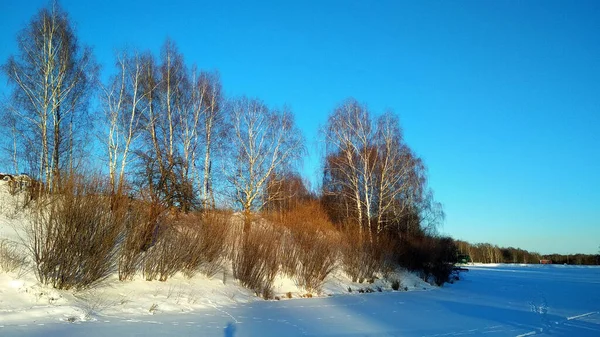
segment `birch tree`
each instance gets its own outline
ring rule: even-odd
[[[140,120],[147,107],[141,104],[151,90],[144,92],[142,87],[143,59],[137,54],[130,55],[126,52],[122,52],[117,57],[117,74],[111,80],[109,85],[103,88],[102,102],[108,124],[107,150],[109,161],[109,176],[112,192],[120,194],[124,186],[126,170],[130,160],[130,154],[133,144],[140,133]]]
[[[162,202],[168,207],[177,207],[185,211],[189,210],[193,202],[194,195],[189,176],[189,163],[184,160],[191,158],[191,152],[190,144],[185,142],[185,137],[192,137],[195,131],[189,130],[194,126],[189,124],[188,116],[192,115],[191,90],[190,82],[183,58],[172,41],[167,40],[161,49],[161,61],[158,65],[152,56],[148,55],[143,63],[142,80],[142,89],[144,97],[142,104],[145,110],[143,120],[144,146],[136,153],[143,164],[143,185],[147,186],[152,198]]]
[[[228,173],[228,180],[233,187],[235,201],[247,216],[253,211],[258,211],[269,201],[265,190],[269,178],[280,175],[287,170],[299,160],[304,152],[303,137],[294,122],[292,113],[287,108],[280,111],[268,108],[264,103],[256,99],[240,98],[232,102],[230,109],[230,116],[232,123],[232,133],[231,140],[233,148],[233,158],[232,166]],[[245,232],[249,229],[246,221]]]
[[[374,212],[377,217],[377,225],[376,232],[380,233],[406,214],[411,206],[420,200],[424,183],[424,175],[420,174],[424,171],[423,163],[404,142],[401,128],[397,116],[388,111],[377,119],[377,128],[375,140],[375,145],[377,149],[377,156],[375,173],[376,207]]]
[[[77,152],[76,146],[83,146],[78,140],[78,130],[86,129],[81,125],[89,120],[84,116],[87,112],[87,104],[94,85],[98,69],[92,57],[91,49],[85,47],[81,48],[67,15],[56,3],[52,3],[51,8],[43,8],[17,36],[19,54],[11,56],[2,69],[6,75],[13,90],[11,102],[14,108],[15,118],[21,125],[19,129],[24,130],[20,141],[23,146],[30,145],[29,149],[35,152],[37,159],[37,172],[31,172],[37,177],[46,181],[51,188],[61,169],[73,168],[74,158]]]
[[[337,207],[334,217],[337,222],[350,220],[358,229],[361,234],[366,231],[371,240],[373,233],[379,234],[387,230],[400,230],[403,224],[408,228],[415,220],[418,224],[428,214],[424,197],[425,182],[425,168],[421,161],[413,152],[404,141],[398,118],[391,111],[373,119],[366,106],[359,104],[355,99],[348,99],[334,109],[324,130],[326,149],[323,189],[325,202],[331,207]]]
[[[202,199],[204,208],[215,208],[215,201],[213,187],[213,176],[212,171],[213,155],[215,147],[218,143],[218,139],[214,139],[222,130],[224,116],[221,110],[223,97],[221,83],[218,74],[213,74],[205,73],[200,78],[197,87],[202,92],[207,92],[202,97],[203,114],[204,118],[204,165],[202,185]]]
[[[355,99],[348,99],[335,109],[329,117],[325,131],[326,155],[335,157],[335,159],[326,161],[329,166],[324,169],[331,172],[329,176],[338,178],[325,185],[326,193],[344,193],[343,197],[351,201],[352,213],[355,217],[354,221],[361,234],[365,229],[371,234],[372,209],[374,186],[373,173],[375,166],[375,153],[372,148],[373,140],[372,124],[369,112],[366,107],[360,104]]]
[[[195,69],[192,75],[193,86],[191,100],[191,108],[187,114],[182,115],[181,128],[182,136],[185,179],[196,181],[203,208],[215,208],[215,203],[212,184],[212,168],[214,148],[218,141],[217,137],[223,121],[222,104],[222,89],[218,74],[201,71],[198,75]]]
[[[214,200],[211,169],[218,136],[224,120],[222,110],[222,89],[218,74],[197,70],[195,66],[190,70],[186,65],[174,42],[167,39],[162,48],[159,63],[149,54],[143,58],[140,83],[141,88],[139,108],[144,110],[141,116],[142,146],[135,152],[140,161],[142,170],[138,174],[144,178],[139,181],[151,193],[151,197],[169,207],[176,207],[185,212],[200,204],[196,202],[200,196],[203,208],[214,207]]]

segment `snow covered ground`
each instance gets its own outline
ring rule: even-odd
[[[112,279],[95,289],[81,292],[61,291],[39,285],[30,270],[18,270],[10,273],[0,272],[0,336],[300,336],[518,336],[541,335],[564,336],[600,336],[600,268],[553,265],[478,265],[470,267],[460,281],[440,288],[431,287],[412,274],[400,271],[394,275],[408,291],[390,292],[389,280],[377,280],[373,285],[353,283],[339,271],[329,277],[320,298],[298,298],[306,293],[286,277],[278,277],[274,291],[282,300],[263,301],[238,284],[227,270],[210,279],[200,275],[189,279],[179,275],[165,282],[148,282],[141,279],[125,282]],[[0,239],[19,241],[26,218],[25,214],[14,211],[7,195],[0,195]],[[358,288],[379,286],[388,291],[359,295]],[[294,298],[286,299],[288,291]]]
[[[48,327],[66,324],[73,326],[80,323],[93,324],[106,321],[140,322],[168,320],[171,315],[175,319],[212,310],[220,312],[242,306],[262,302],[253,292],[242,286],[233,277],[230,263],[210,279],[200,273],[191,278],[178,274],[164,282],[148,282],[138,275],[132,281],[120,282],[115,275],[95,288],[83,291],[63,291],[39,284],[30,265],[7,272],[2,263],[7,259],[0,254],[0,336],[27,333],[46,335]],[[339,268],[330,275],[319,293],[310,292],[297,286],[294,280],[284,275],[278,275],[274,283],[273,292],[277,299],[291,303],[290,299],[324,297],[348,293],[349,288],[356,294],[362,289],[391,291],[392,281],[399,280],[403,290],[421,290],[434,288],[411,273],[401,270],[392,273],[385,278],[376,279],[372,284],[352,282]],[[23,209],[23,195],[11,196],[0,180],[0,249],[7,244],[18,249],[24,257],[28,255],[25,245],[29,220],[28,211]],[[88,334],[80,331],[73,335]],[[70,332],[59,332],[61,336]],[[237,324],[240,320],[231,321]]]
[[[0,335],[5,336],[204,336],[485,336],[517,336],[540,335],[563,336],[600,336],[600,268],[560,266],[501,266],[473,266],[460,282],[437,289],[420,291],[338,295],[322,298],[253,302],[218,306],[181,313],[159,313],[140,316],[113,315],[99,316],[94,320],[70,322],[42,317],[30,317],[27,321],[11,319],[0,312],[1,322]]]

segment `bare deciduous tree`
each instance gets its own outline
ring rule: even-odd
[[[173,42],[168,39],[161,50],[161,62],[158,66],[150,54],[143,60],[142,84],[143,102],[146,112],[143,117],[144,139],[144,146],[136,153],[141,160],[143,168],[143,185],[147,186],[152,195],[152,199],[159,200],[169,207],[175,206],[185,211],[190,209],[194,195],[188,168],[189,164],[184,161],[182,139],[182,121],[187,119],[192,110],[191,99],[191,87],[183,57],[177,50]]]
[[[414,203],[418,201],[423,192],[424,180],[422,173],[424,169],[422,162],[410,149],[404,142],[401,128],[397,117],[388,111],[377,119],[376,143],[377,155],[376,169],[374,170],[377,193],[376,197],[377,233],[381,232],[396,219],[401,218]]]
[[[138,99],[135,110],[130,103],[128,116],[133,117],[131,113],[136,113],[139,123],[141,141],[135,152],[139,164],[138,181],[143,190],[149,192],[152,199],[160,202],[169,207],[176,207],[186,212],[198,205],[197,201],[200,196],[204,208],[214,207],[211,170],[214,152],[219,142],[219,133],[223,130],[222,97],[221,83],[217,73],[198,71],[194,66],[191,71],[186,66],[182,54],[178,52],[174,42],[167,40],[161,49],[160,64],[148,52],[135,60],[135,67],[130,65],[123,69],[136,76],[137,90],[132,89],[132,80],[128,80],[124,97],[130,101],[135,93]],[[124,127],[122,131],[128,131],[129,127]],[[118,106],[118,99],[112,104]]]
[[[145,99],[147,92],[143,92],[141,83],[143,67],[142,58],[138,55],[129,55],[124,52],[117,56],[118,74],[112,78],[110,85],[104,88],[102,98],[104,109],[108,123],[108,132],[107,147],[109,159],[109,176],[112,193],[121,193],[123,186],[125,173],[129,160],[129,156],[132,144],[139,134],[139,125],[141,116],[145,113],[145,107],[140,103]]]
[[[220,80],[217,73],[200,72],[198,75],[195,69],[192,74],[193,85],[191,99],[191,107],[188,113],[181,115],[184,175],[186,179],[195,180],[199,188],[203,208],[214,208],[215,204],[212,186],[212,177],[211,170],[213,158],[213,150],[218,141],[214,139],[223,121],[221,109],[222,103],[222,92]],[[203,149],[204,153],[203,159],[200,155]]]
[[[323,187],[324,197],[330,206],[338,207],[337,214],[345,214],[335,218],[351,219],[358,229],[360,236],[365,230],[371,239],[372,233],[380,233],[389,229],[399,230],[401,222],[405,224],[413,219],[418,222],[421,220],[421,211],[425,212],[424,205],[425,169],[421,161],[404,142],[398,118],[392,113],[388,112],[373,120],[367,108],[353,99],[348,99],[335,109],[329,118],[324,132],[326,145],[325,173]]]
[[[23,147],[28,146],[27,151],[36,153],[37,162],[35,175],[47,182],[47,186],[52,187],[61,169],[73,168],[76,150],[78,136],[77,130],[84,130],[81,124],[90,120],[81,116],[87,112],[87,102],[95,81],[98,68],[93,59],[90,48],[80,47],[67,15],[55,2],[50,8],[41,9],[24,30],[19,33],[18,38],[19,55],[11,57],[2,68],[14,88],[11,103],[21,135],[19,141]]]
[[[345,203],[353,209],[354,220],[361,233],[365,228],[371,233],[371,205],[373,201],[373,177],[372,173],[375,167],[375,153],[372,148],[373,140],[373,134],[369,110],[353,99],[348,99],[335,109],[329,118],[325,131],[326,150],[327,156],[333,156],[328,160],[326,169],[332,177],[337,177],[326,186],[326,193],[343,193],[342,197],[351,201],[351,205]]]
[[[281,214],[299,206],[301,202],[306,201],[314,197],[309,191],[299,174],[285,171],[283,176],[273,176],[268,179],[265,191],[266,194],[264,198],[267,202],[264,208],[269,211],[277,212]]]
[[[252,210],[259,210],[267,203],[265,190],[268,179],[281,173],[299,160],[304,150],[303,143],[303,138],[294,123],[293,117],[290,111],[286,109],[280,111],[269,109],[264,103],[255,99],[241,98],[232,102],[230,109],[233,133],[232,138],[233,151],[232,166],[228,173],[228,179],[234,190],[234,199],[247,216]]]

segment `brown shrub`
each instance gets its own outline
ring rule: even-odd
[[[203,213],[187,217],[178,227],[181,237],[181,244],[186,247],[189,253],[183,257],[183,272],[190,278],[198,271],[210,277],[214,276],[222,267],[222,263],[230,248],[228,240],[229,225],[228,220],[230,216],[228,213],[221,214],[216,212],[207,211]]]
[[[124,224],[123,235],[120,248],[118,264],[118,270],[119,280],[123,280],[132,279],[142,266],[142,262],[146,251],[154,244],[157,238],[159,226],[164,216],[164,208],[157,203],[153,202],[138,202],[126,200],[121,198],[116,204],[114,208],[120,220]]]
[[[304,201],[284,213],[273,213],[266,215],[271,222],[282,228],[284,232],[281,248],[281,263],[282,271],[293,277],[298,285],[308,290],[319,292],[325,279],[335,268],[339,250],[339,240],[327,215],[318,201]]]
[[[335,269],[337,261],[339,240],[331,233],[328,234],[319,232],[299,231],[293,235],[295,244],[297,262],[296,266],[295,278],[297,285],[309,291],[320,292],[323,284],[327,276]]]
[[[187,253],[187,247],[188,241],[183,241],[183,236],[173,226],[166,226],[157,237],[156,242],[146,251],[144,255],[143,272],[144,276],[147,281],[155,280],[164,281],[173,276],[179,271],[183,271],[185,256]]]
[[[361,282],[373,278],[377,272],[387,272],[394,267],[394,258],[396,250],[396,245],[394,241],[383,235],[370,237],[364,233],[361,235],[357,230],[347,230],[343,232],[342,255],[343,268],[348,276],[350,276],[353,282]]]
[[[235,250],[233,262],[233,276],[240,281],[242,285],[250,289],[254,290],[256,294],[261,296],[266,299],[272,298],[272,287],[275,277],[279,271],[280,259],[280,243],[281,235],[280,231],[270,226],[256,226],[244,234]]]
[[[329,217],[319,201],[315,200],[308,200],[300,203],[295,207],[285,212],[271,212],[264,215],[267,220],[285,227],[291,230],[314,231],[312,232],[323,231],[323,232],[335,230],[334,226],[329,219]]]
[[[98,179],[86,179],[80,176],[70,176],[63,180],[63,185],[55,194],[42,196],[32,210],[32,219],[27,232],[27,246],[32,254],[35,272],[39,281],[59,289],[88,288],[107,278],[115,269],[115,259],[117,245],[122,226],[110,208],[110,200],[107,196],[107,185]]]
[[[228,248],[228,215],[216,212],[203,212],[205,213],[188,214],[176,213],[169,216],[161,217],[158,225],[153,243],[145,252],[143,256],[143,272],[146,280],[154,280],[165,281],[178,272],[183,272],[187,277],[191,277],[200,272],[210,277],[214,276],[222,267],[222,263],[227,254]]]

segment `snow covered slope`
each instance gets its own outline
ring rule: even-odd
[[[230,265],[211,278],[198,274],[190,279],[178,274],[166,282],[146,281],[140,276],[131,281],[120,282],[116,275],[99,286],[91,290],[75,292],[58,290],[38,283],[31,266],[8,273],[0,271],[0,326],[7,327],[12,326],[44,324],[86,322],[99,322],[118,319],[151,320],[155,317],[173,314],[189,314],[226,307],[232,307],[249,304],[256,301],[263,302],[253,292],[243,287],[233,278]],[[400,280],[403,290],[420,290],[433,288],[412,274],[401,270],[392,274],[388,280],[378,279],[372,284],[361,284],[352,282],[344,273],[338,270],[327,279],[321,294],[308,293],[297,286],[293,280],[283,275],[278,276],[274,285],[274,295],[283,302],[289,302],[289,298],[328,296],[347,293],[349,288],[355,293],[364,288],[390,290],[392,279]],[[26,255],[27,251],[23,243],[26,236],[25,229],[28,223],[28,216],[21,206],[23,195],[12,196],[4,186],[0,186],[0,240],[7,240],[13,244],[18,244],[22,254]],[[0,336],[4,335],[0,329]]]

